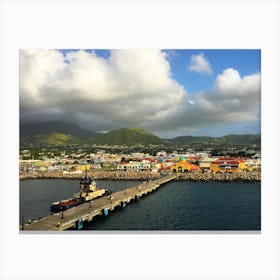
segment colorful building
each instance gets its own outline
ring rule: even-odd
[[[91,165],[87,164],[88,165],[79,165],[75,167],[75,170],[78,171],[85,171],[85,170],[89,171],[91,169]]]
[[[204,170],[209,170],[212,163],[212,162],[216,160],[216,158],[213,158],[205,157],[201,159],[198,162],[199,167]]]
[[[188,172],[197,171],[201,169],[197,166],[198,165],[192,164],[184,160],[181,160],[175,164],[170,166],[170,171],[179,173],[184,172]]]
[[[245,170],[248,171],[259,171],[261,168],[261,160],[259,159],[249,159],[245,161]]]
[[[245,163],[244,159],[240,158],[234,158],[226,157],[224,158],[219,158],[211,163],[210,166],[210,171],[215,172],[237,172],[241,171],[245,169]]]

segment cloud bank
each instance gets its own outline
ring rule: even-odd
[[[225,69],[216,79],[212,89],[208,92],[198,92],[191,101],[185,88],[172,78],[171,68],[165,52],[158,50],[143,50],[139,51],[119,50],[112,50],[108,58],[102,58],[94,52],[78,51],[67,52],[65,56],[59,51],[55,50],[20,50],[20,115],[21,121],[38,121],[61,120],[76,123],[83,127],[98,131],[105,131],[122,127],[140,127],[163,136],[186,134],[190,131],[212,125],[222,125],[239,122],[248,122],[257,120],[259,116],[260,88],[260,73],[243,77],[234,69]]]

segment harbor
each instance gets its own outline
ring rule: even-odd
[[[109,196],[102,197],[92,201],[84,203],[80,205],[67,210],[63,211],[35,220],[25,223],[20,226],[20,231],[61,231],[69,229],[82,229],[84,224],[92,221],[95,217],[102,216],[107,216],[111,212],[120,208],[125,208],[127,204],[133,201],[136,201],[158,189],[162,185],[175,179],[176,179],[176,175],[170,175],[157,180],[149,181],[145,181],[132,187],[126,188],[116,192],[114,192]]]

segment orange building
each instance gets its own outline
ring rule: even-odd
[[[197,171],[201,169],[197,166],[198,165],[192,164],[184,160],[182,161],[180,161],[175,164],[170,166],[170,171],[179,173],[184,172],[188,172]]]

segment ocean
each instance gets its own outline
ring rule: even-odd
[[[154,230],[158,231],[217,230],[261,230],[261,183],[255,183],[193,182],[185,181],[174,181],[164,185],[154,192],[149,195],[142,198],[139,201],[128,204],[124,209],[120,209],[112,212],[106,217],[101,217],[95,218],[92,222],[85,224],[83,230],[92,231],[92,230],[105,231],[150,231]],[[75,193],[79,191],[79,180],[30,180],[20,181],[20,212],[19,223],[26,222],[30,219],[37,219],[50,214],[49,207],[52,202],[70,197]],[[97,180],[98,187],[104,187],[113,191],[117,191],[140,183],[136,181],[119,181]]]

